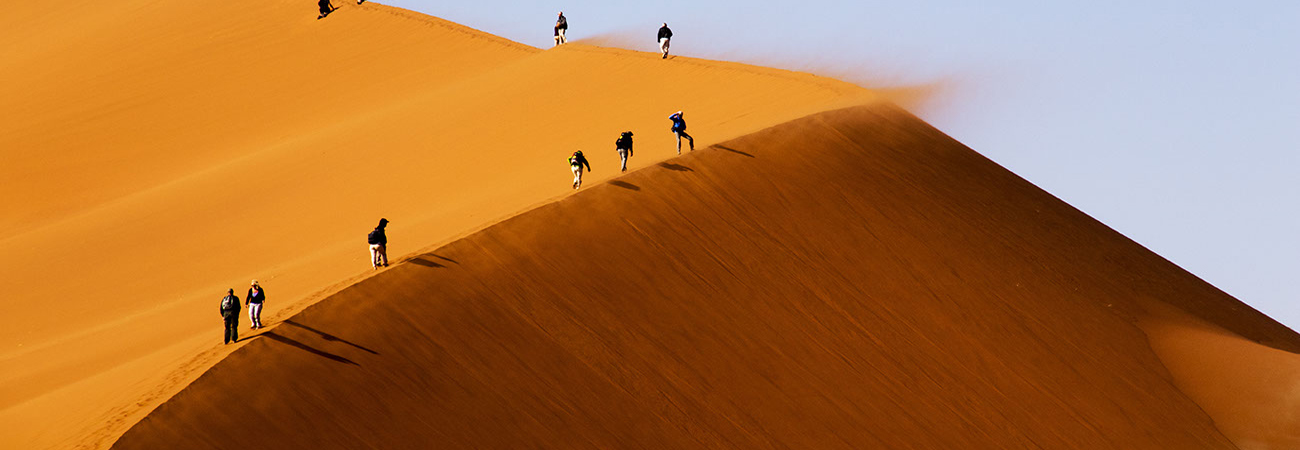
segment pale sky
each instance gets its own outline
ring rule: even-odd
[[[1293,329],[1300,329],[1300,261],[1300,155],[1300,0],[1218,2],[1195,0],[1057,2],[1001,0],[785,1],[752,0],[620,2],[607,0],[442,2],[429,0],[380,0],[385,3],[433,15],[537,47],[549,48],[555,14],[565,10],[571,42],[598,39],[601,44],[655,52],[654,33],[664,21],[674,30],[673,54],[735,61],[812,72],[872,87],[936,86],[936,95],[912,110],[939,129],[1125,235]]]

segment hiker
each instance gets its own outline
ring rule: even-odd
[[[592,171],[591,170],[589,163],[581,151],[579,150],[574,153],[568,160],[574,175],[573,187],[575,190],[580,188],[581,183],[583,166],[585,165],[588,172]]]
[[[249,313],[251,329],[258,329],[262,328],[262,324],[260,320],[260,316],[265,298],[264,290],[259,285],[257,280],[252,280],[244,303],[249,307]]]
[[[633,133],[630,131],[621,132],[621,136],[616,141],[616,148],[621,160],[621,171],[626,173],[627,167],[627,161],[633,152]]]
[[[387,240],[385,232],[386,225],[390,222],[385,218],[381,218],[377,227],[368,234],[368,241],[373,267],[377,269],[388,266],[388,259],[386,253],[386,248]]]
[[[666,59],[669,51],[670,40],[672,36],[672,32],[665,22],[662,26],[659,30],[657,37],[662,55],[663,53],[662,59]]]
[[[331,4],[330,0],[318,0],[318,4],[320,13],[318,20],[325,17],[336,8]]]
[[[555,45],[556,46],[566,43],[567,40],[565,35],[568,27],[566,18],[561,10],[558,16],[554,29],[555,33],[554,37]]]
[[[225,328],[225,344],[238,341],[238,323],[240,308],[239,299],[234,294],[234,289],[228,289],[228,293],[222,300],[220,304],[220,312],[224,320]]]
[[[677,137],[677,152],[680,156],[681,140],[684,136],[689,142],[690,151],[694,150],[693,138],[685,132],[686,126],[682,111],[678,111],[670,116],[669,118],[673,123],[671,130]]]

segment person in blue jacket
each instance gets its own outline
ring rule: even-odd
[[[245,304],[249,310],[250,325],[251,329],[258,329],[262,328],[261,317],[261,312],[266,298],[264,290],[262,289],[257,280],[253,280],[245,298]]]
[[[690,150],[693,151],[694,147],[693,137],[685,132],[686,126],[682,111],[678,111],[670,116],[669,119],[673,122],[671,130],[677,137],[677,152],[680,156],[681,144],[681,140],[684,136],[688,140]]]

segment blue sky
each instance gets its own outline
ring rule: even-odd
[[[1300,1],[1127,1],[1057,2],[999,0],[971,1],[683,1],[631,2],[576,0],[563,2],[390,0],[385,3],[437,16],[537,47],[549,47],[554,16],[562,9],[570,21],[569,38],[654,52],[654,32],[665,21],[674,29],[673,53],[827,74],[868,87],[932,86],[936,94],[913,111],[943,131],[1134,240],[1292,328],[1300,330],[1300,176]]]

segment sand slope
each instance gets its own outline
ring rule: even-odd
[[[313,5],[284,0],[205,3],[132,0],[108,3],[74,0],[57,4],[14,4],[0,20],[0,35],[8,43],[0,62],[7,83],[0,84],[0,179],[0,274],[0,447],[44,448],[105,443],[229,351],[219,347],[218,298],[231,286],[242,295],[250,279],[260,279],[270,295],[265,316],[273,319],[311,301],[313,294],[367,272],[364,236],[380,216],[390,218],[393,257],[441,242],[570,191],[565,157],[576,148],[586,150],[595,168],[592,182],[617,174],[612,142],[623,129],[637,132],[636,168],[674,156],[666,115],[686,109],[692,131],[703,146],[822,110],[864,102],[872,93],[836,80],[777,70],[575,45],[545,52],[447,22],[385,6],[346,4],[326,20],[316,20]]]
[[[125,434],[116,448],[1010,448],[1147,449],[1234,448],[1233,443],[1178,385],[1213,391],[1215,385],[1172,376],[1138,324],[1169,313],[1208,324],[1250,346],[1294,357],[1300,337],[899,110],[879,105],[824,113],[781,125],[631,174],[516,217],[418,257],[332,296],[249,342]],[[1169,362],[1203,366],[1195,357],[1162,351]]]

